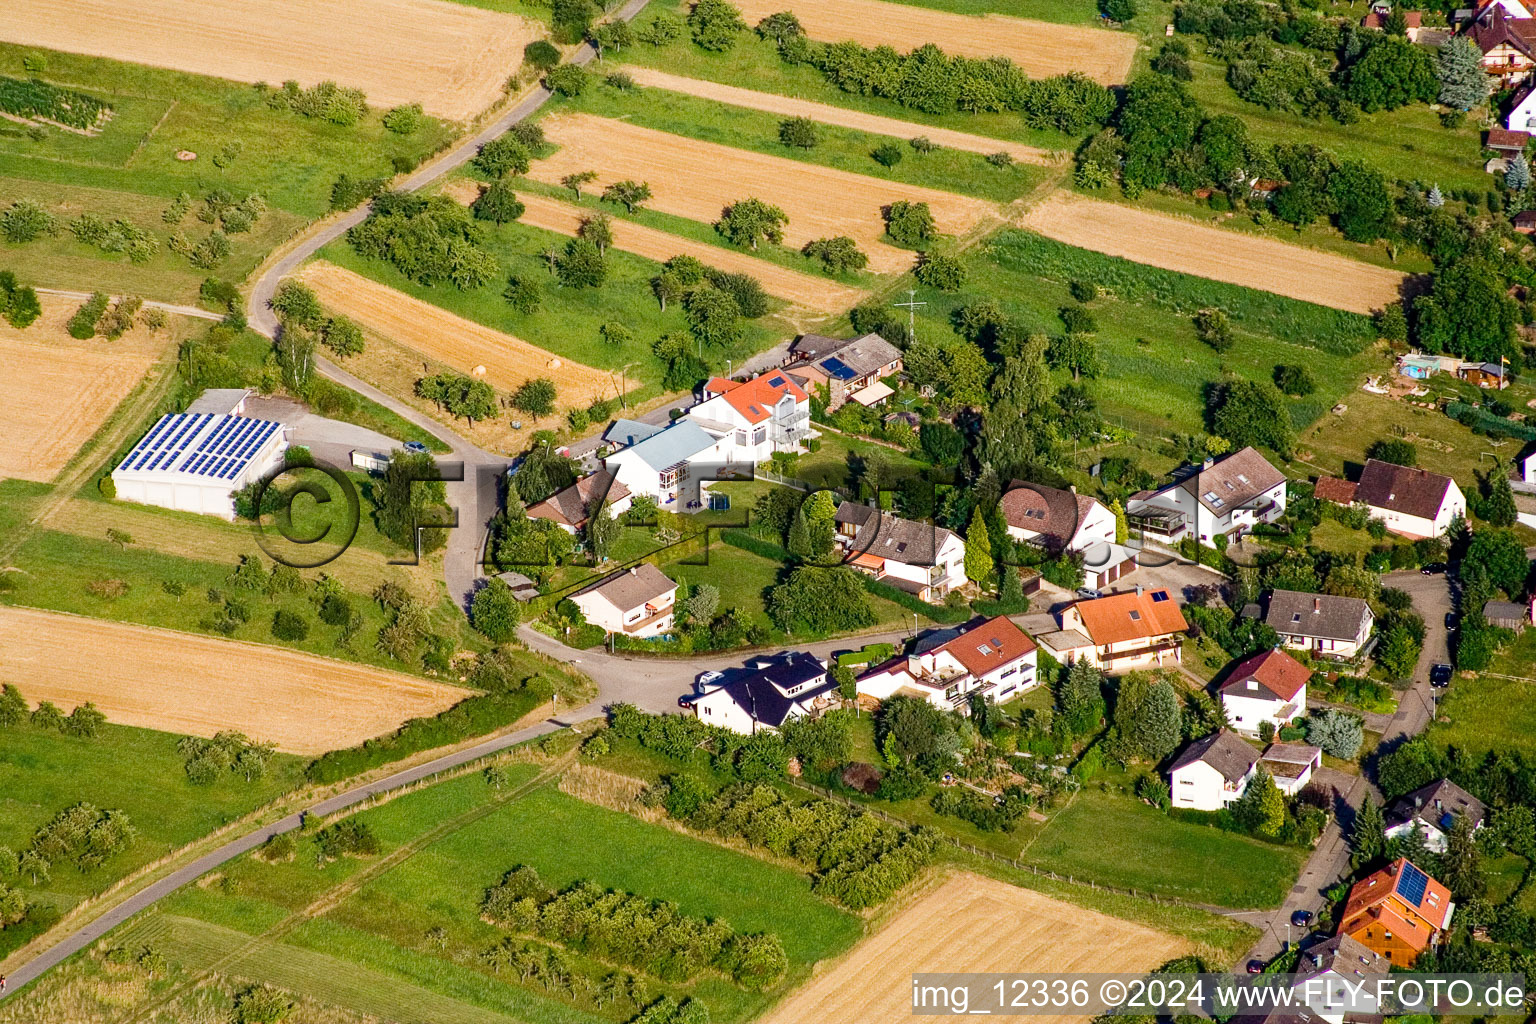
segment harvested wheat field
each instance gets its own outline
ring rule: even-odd
[[[25,330],[17,330],[0,320],[0,364],[6,371],[0,378],[0,434],[6,441],[0,448],[0,476],[39,482],[51,481],[172,344],[173,332],[167,329],[153,335],[138,325],[115,342],[99,338],[82,341],[70,337],[64,326],[81,303],[77,301],[42,295],[43,316]]]
[[[7,0],[0,36],[3,40],[243,81],[276,83],[294,79],[306,87],[328,80],[363,90],[374,107],[419,102],[429,114],[465,121],[498,100],[509,74],[519,67],[524,45],[545,33],[526,19],[439,0],[143,0],[130,4],[101,0]]]
[[[295,754],[312,755],[356,744],[389,731],[410,718],[435,715],[469,696],[470,691],[389,671],[327,659],[275,647],[23,608],[0,607],[0,683],[15,683],[31,701],[51,701],[65,711],[90,700],[114,723],[208,737],[230,728]]]
[[[912,1020],[912,973],[1140,972],[1187,952],[1190,944],[1177,937],[975,874],[958,873],[900,913],[763,1017],[764,1024],[804,1024],[809,1021],[836,1021],[840,1024],[893,1024]],[[1086,1016],[1048,1018],[1066,1024],[1090,1019]]]
[[[708,266],[727,272],[748,274],[758,279],[768,293],[817,312],[838,313],[860,302],[868,294],[864,290],[793,270],[749,255],[700,242],[626,220],[614,219],[611,223],[614,247],[660,262],[681,254],[696,257]],[[527,208],[519,223],[574,236],[581,222],[590,211],[549,197],[525,192],[518,195]],[[444,192],[461,202],[470,203],[478,195],[479,185],[461,178],[445,187]]]
[[[512,336],[458,316],[338,266],[322,261],[307,265],[298,276],[315,290],[324,306],[345,315],[401,344],[467,374],[484,367],[483,379],[499,390],[512,391],[531,378],[544,377],[555,382],[561,407],[587,407],[595,398],[612,396],[613,386],[609,373],[563,359]]]
[[[1343,310],[1367,314],[1397,299],[1406,274],[1272,239],[1226,230],[1185,219],[1059,192],[1034,207],[1020,221],[1021,226],[1064,243],[1166,269],[1266,291]]]
[[[681,76],[641,66],[628,66],[623,69],[641,86],[661,89],[788,117],[804,117],[818,122],[907,140],[922,135],[941,147],[987,155],[1005,151],[1020,162],[1038,165],[1060,164],[1061,159],[1046,150],[1017,143],[870,114],[831,105]]]
[[[965,234],[996,210],[990,203],[946,192],[898,183],[638,127],[622,121],[583,114],[553,116],[543,122],[547,137],[561,148],[548,158],[534,163],[529,176],[553,184],[569,173],[596,170],[596,189],[623,178],[647,182],[654,193],[646,208],[706,223],[715,223],[729,203],[752,196],[779,207],[788,215],[783,242],[794,249],[822,236],[849,235],[870,258],[870,269],[883,274],[910,270],[915,254],[880,241],[885,229],[880,209],[897,199],[928,203],[941,234]]]
[[[932,42],[947,53],[978,58],[1007,56],[1033,79],[1077,71],[1105,85],[1125,83],[1138,44],[1133,34],[1089,27],[1049,23],[993,14],[978,17],[877,0],[735,0],[749,25],[771,14],[788,9],[796,15],[810,38],[831,42],[850,40],[869,46],[891,45],[903,53]]]

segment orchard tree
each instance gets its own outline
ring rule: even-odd
[[[1438,97],[1439,102],[1456,110],[1467,111],[1486,103],[1490,90],[1488,75],[1483,66],[1483,54],[1475,42],[1467,35],[1454,35],[1440,47],[1437,55]]]
[[[783,11],[765,17],[757,24],[756,31],[762,39],[770,39],[781,46],[787,40],[805,35],[803,27],[797,16],[792,11]]]
[[[911,248],[919,247],[937,235],[937,228],[927,203],[898,200],[883,209],[887,233],[897,244]]]
[[[545,85],[552,91],[571,98],[578,97],[584,92],[591,77],[584,69],[574,64],[563,64],[549,71],[545,77]]]
[[[724,0],[697,0],[688,16],[687,21],[694,42],[703,49],[713,52],[724,52],[732,48],[739,33],[748,30],[738,8]]]
[[[37,293],[32,286],[18,288],[11,296],[4,311],[5,318],[14,328],[23,329],[29,326],[41,316],[42,310]]]
[[[539,310],[542,300],[542,290],[532,279],[512,274],[508,279],[508,283],[503,292],[503,297],[514,311],[522,315],[531,315]]]
[[[781,143],[786,146],[795,148],[808,149],[814,148],[819,140],[818,127],[812,119],[805,117],[792,117],[780,122],[778,130],[778,136]]]
[[[1344,161],[1329,178],[1328,192],[1334,204],[1337,225],[1346,238],[1358,242],[1371,242],[1391,232],[1393,212],[1391,193],[1386,180],[1380,172],[1359,161]]]
[[[783,237],[782,227],[788,223],[788,218],[782,209],[755,198],[747,198],[736,202],[727,207],[714,227],[732,244],[749,246],[752,250],[757,250],[760,240],[779,245]]]
[[[603,253],[595,243],[587,238],[580,237],[570,239],[556,260],[555,268],[560,284],[576,288],[600,287],[606,279],[607,268]]]
[[[949,254],[933,254],[922,252],[913,274],[920,283],[946,292],[955,292],[965,284],[966,270],[964,263],[957,257]]]
[[[684,299],[684,309],[690,331],[696,339],[708,344],[727,346],[739,340],[741,330],[739,306],[729,293],[712,286],[694,288]]]
[[[590,34],[590,38],[600,60],[602,60],[605,52],[610,49],[617,53],[634,42],[633,32],[628,22],[623,20],[612,20],[597,26]]]
[[[594,244],[600,255],[606,255],[606,249],[613,241],[611,218],[605,213],[599,212],[582,218],[577,229],[577,236]]]
[[[509,134],[504,134],[482,145],[473,162],[475,167],[493,179],[503,177],[509,174],[518,175],[526,174],[530,165],[528,152],[520,142]]]
[[[603,190],[601,198],[623,206],[627,212],[632,212],[653,196],[647,183],[625,179],[611,184]]]
[[[364,350],[365,344],[361,327],[349,318],[344,316],[337,316],[329,319],[326,323],[321,336],[323,343],[339,356],[347,356],[359,354]]]
[[[501,224],[514,221],[521,217],[525,211],[525,205],[518,200],[511,186],[504,180],[499,179],[481,188],[478,196],[470,206],[475,218]]]
[[[868,264],[868,257],[858,249],[855,240],[848,236],[836,236],[817,239],[807,243],[801,251],[804,255],[821,261],[824,270],[831,274],[840,274],[864,269]]]
[[[524,48],[524,62],[541,72],[546,72],[559,64],[561,59],[560,49],[548,40],[541,39],[527,44]]]
[[[500,579],[492,577],[474,596],[471,602],[470,619],[475,629],[494,642],[503,643],[514,639],[520,615],[520,606],[509,585]]]
[[[1501,357],[1513,354],[1519,312],[1501,275],[1487,263],[1475,257],[1468,257],[1436,270],[1430,294],[1418,296],[1414,303],[1416,338],[1430,352],[1446,352],[1474,361],[1498,361]]]
[[[323,310],[316,294],[312,288],[298,281],[286,280],[280,285],[270,302],[270,306],[285,326],[294,327],[317,328],[323,320]]]
[[[598,11],[592,0],[552,0],[551,6],[552,14],[551,20],[555,42],[571,44],[580,42],[590,34],[591,26],[597,15]]]
[[[1118,127],[1124,145],[1123,180],[1128,189],[1156,188],[1167,182],[1173,154],[1190,151],[1204,118],[1200,105],[1182,84],[1172,78],[1152,72],[1145,72],[1133,79],[1127,87],[1118,115]]]
[[[619,348],[633,339],[633,334],[624,324],[616,321],[610,321],[602,324],[598,331],[606,344]]]
[[[1434,61],[1426,50],[1401,38],[1389,37],[1374,42],[1363,56],[1347,69],[1344,75],[1344,93],[1366,113],[1395,109],[1408,104],[1434,102],[1440,88]]]
[[[589,170],[574,172],[561,177],[561,186],[570,189],[577,200],[581,199],[581,190],[582,186],[598,179],[597,172]]]
[[[511,396],[511,401],[514,408],[533,416],[536,423],[539,417],[551,415],[554,411],[557,394],[556,386],[552,380],[545,378],[534,378],[523,383]]]
[[[1295,444],[1294,429],[1286,400],[1272,382],[1237,377],[1217,383],[1210,388],[1208,411],[1212,432],[1239,447],[1251,445],[1270,447],[1284,458],[1289,459]]]

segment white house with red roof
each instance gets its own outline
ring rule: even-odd
[[[785,371],[773,370],[743,382],[717,377],[704,384],[704,400],[686,411],[685,417],[720,439],[728,461],[754,464],[767,460],[773,452],[798,451],[803,441],[811,436],[810,401],[806,392]]]
[[[1039,685],[1036,645],[1030,637],[1006,616],[998,616],[968,627],[935,631],[921,637],[911,653],[901,655],[869,670],[855,681],[858,695],[881,701],[897,695],[926,700],[942,710],[964,709],[971,696],[979,693],[1000,703]]]
[[[1250,735],[1258,735],[1264,722],[1270,723],[1276,730],[1306,713],[1307,686],[1312,671],[1285,651],[1273,649],[1250,656],[1236,665],[1220,688],[1220,699],[1228,721],[1235,730]]]

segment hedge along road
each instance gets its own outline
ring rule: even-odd
[[[444,576],[451,598],[465,612],[481,577],[481,560],[490,521],[496,512],[499,498],[496,482],[511,460],[484,450],[406,404],[358,380],[327,359],[316,356],[318,372],[370,398],[432,434],[452,449],[446,459],[463,464],[463,479],[445,483],[449,505],[456,511],[458,527],[449,531],[444,557]],[[279,284],[317,251],[366,219],[371,206],[365,204],[335,219],[314,226],[262,272],[254,284],[248,306],[249,326],[272,338],[280,325],[269,305]],[[511,126],[534,113],[553,96],[542,84],[492,123],[404,179],[398,188],[403,191],[418,191],[469,162],[483,145],[506,132]],[[630,21],[644,8],[649,0],[628,0],[613,19]],[[597,56],[590,44],[582,43],[569,62],[585,66]]]

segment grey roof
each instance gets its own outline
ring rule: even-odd
[[[1485,804],[1461,787],[1446,779],[1440,779],[1402,797],[1393,803],[1386,817],[1387,826],[1391,828],[1417,820],[1444,833],[1449,833],[1456,815],[1466,815],[1475,827],[1483,823],[1486,813]]]
[[[1223,729],[1190,743],[1170,767],[1170,773],[1198,762],[1204,762],[1218,771],[1227,782],[1235,784],[1241,781],[1258,760],[1258,752],[1230,730]]]
[[[648,465],[659,472],[684,461],[714,445],[716,440],[694,421],[681,419],[666,428],[636,443],[626,450],[638,456]]]
[[[1362,471],[1356,491],[1356,499],[1372,507],[1380,508],[1419,518],[1434,519],[1438,513],[1450,488],[1455,485],[1452,478],[1415,467],[1404,467],[1370,458]]]
[[[1353,641],[1358,639],[1364,622],[1372,614],[1366,601],[1359,598],[1276,590],[1270,593],[1264,622],[1281,634],[1296,635]]]
[[[811,353],[809,357],[822,371],[835,378],[822,364],[826,360],[834,357],[859,377],[901,360],[901,351],[878,334],[869,333],[853,339],[839,340],[817,335],[806,335],[802,340],[814,339],[810,345],[803,347],[797,342],[793,350],[797,355]]]
[[[1367,976],[1385,974],[1390,970],[1391,962],[1349,935],[1340,934],[1302,951],[1295,970],[1297,976],[1310,977],[1331,970],[1346,978],[1362,979]]]
[[[852,551],[914,565],[931,566],[936,564],[936,553],[953,535],[949,530],[929,524],[904,519],[856,502],[844,501],[836,508],[836,523],[855,526]]]
[[[1501,620],[1514,620],[1518,622],[1524,622],[1527,610],[1525,605],[1519,603],[1491,600],[1485,603],[1482,610],[1484,618],[1490,622]]]
[[[219,389],[206,389],[187,408],[186,413],[201,413],[230,414],[253,392],[246,388],[221,388]]]
[[[1182,475],[1177,484],[1196,497],[1199,502],[1212,512],[1223,515],[1243,506],[1286,480],[1284,474],[1274,467],[1256,450],[1250,446],[1229,455],[1207,467],[1191,470]]]
[[[663,431],[665,426],[646,423],[641,421],[621,418],[616,420],[602,435],[604,440],[627,446],[635,445]]]
[[[675,590],[677,585],[651,563],[641,563],[631,568],[615,573],[576,592],[572,597],[595,593],[600,595],[621,610],[627,611]]]

